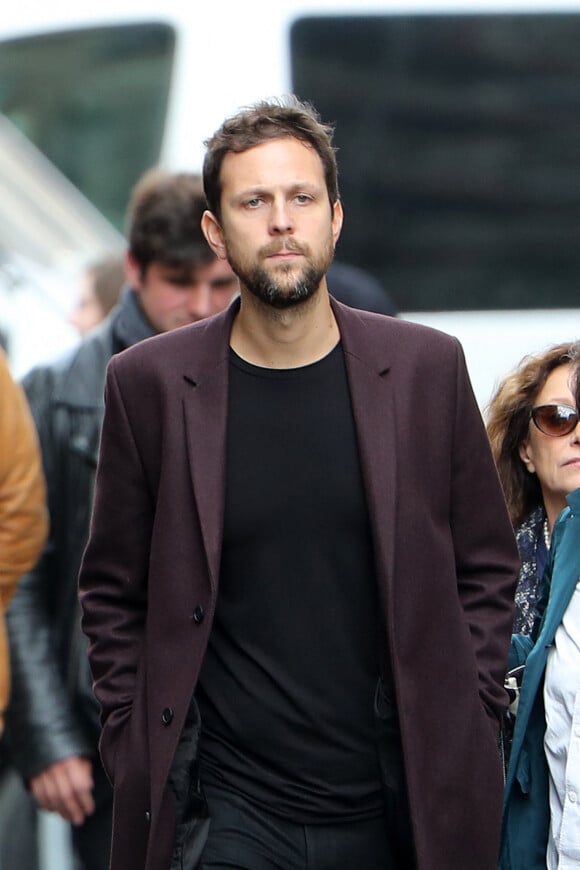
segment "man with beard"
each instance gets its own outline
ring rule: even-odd
[[[208,204],[201,226],[218,258],[229,261],[240,280],[241,296],[224,314],[131,349],[111,362],[92,527],[80,578],[83,620],[97,695],[102,707],[101,755],[116,792],[111,870],[225,870],[353,870],[466,870],[492,870],[497,864],[502,775],[497,745],[499,721],[507,701],[502,684],[511,627],[517,554],[494,464],[457,341],[434,330],[342,306],[330,297],[325,280],[343,220],[331,132],[308,105],[292,99],[260,103],[229,118],[207,143],[203,180]]]

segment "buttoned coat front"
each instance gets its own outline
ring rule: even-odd
[[[376,574],[399,713],[418,870],[496,870],[502,785],[497,745],[497,723],[505,703],[503,683],[513,612],[514,587],[518,566],[515,544],[481,418],[468,381],[461,348],[454,339],[424,327],[351,309],[331,301],[341,334],[375,548]],[[96,691],[103,710],[102,758],[116,789],[111,870],[169,870],[175,827],[174,801],[167,782],[210,634],[218,590],[225,489],[229,335],[239,302],[219,316],[144,342],[116,357],[109,366],[104,423],[91,533],[81,573],[81,597]]]

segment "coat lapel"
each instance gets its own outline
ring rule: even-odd
[[[214,595],[217,588],[220,564],[225,496],[225,471],[228,387],[228,352],[231,327],[240,303],[235,302],[222,314],[203,323],[197,342],[194,361],[186,367],[183,374],[184,384],[183,402],[187,450],[194,495],[197,507],[202,538],[206,554],[210,580]]]
[[[576,545],[577,535],[572,534],[571,524],[577,521],[576,501],[580,502],[580,491],[575,491],[568,496],[567,500],[570,506],[570,511],[558,521],[554,530],[554,543],[556,554],[551,571],[551,584],[548,603],[545,616],[545,622],[539,634],[545,646],[553,644],[556,632],[562,621],[576,587],[579,577],[580,563],[578,559]],[[562,537],[564,528],[567,533]],[[565,528],[562,523],[566,524]]]
[[[332,305],[339,327],[343,347],[360,454],[362,472],[374,542],[378,582],[388,613],[392,611],[389,592],[390,586],[389,579],[393,573],[396,492],[396,473],[395,402],[390,371],[389,349],[385,347],[383,318],[376,332],[373,325],[378,322],[361,317],[356,311],[344,307],[332,300]]]

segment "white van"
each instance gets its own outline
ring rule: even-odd
[[[96,6],[61,0],[42,5],[24,0],[4,7],[0,24],[0,111],[25,133],[120,231],[129,189],[144,169],[158,162],[177,170],[198,170],[202,163],[204,141],[230,112],[259,98],[290,92],[312,101],[326,121],[335,122],[345,220],[339,258],[371,271],[405,317],[428,323],[460,337],[478,398],[483,406],[497,380],[527,352],[579,337],[580,211],[580,0],[569,2],[367,0],[360,6],[353,0],[255,0],[187,4],[180,0],[102,0]]]

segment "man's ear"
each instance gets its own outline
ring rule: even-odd
[[[223,233],[220,223],[211,211],[207,210],[203,213],[201,224],[202,230],[208,243],[216,255],[220,259],[226,259],[226,248],[224,240]]]
[[[338,200],[334,203],[332,217],[332,232],[334,244],[336,247],[341,231],[344,217],[342,204],[340,200]]]
[[[529,444],[526,440],[520,444],[518,449],[519,455],[527,470],[531,473],[535,473],[535,466],[531,457],[529,454]]]
[[[142,269],[132,253],[128,251],[125,257],[125,274],[128,285],[133,289],[138,291],[141,289],[143,278],[143,274]]]

